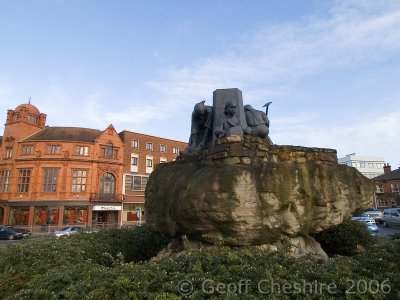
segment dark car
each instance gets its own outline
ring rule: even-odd
[[[19,239],[23,238],[23,234],[15,231],[14,230],[3,225],[0,225],[0,239],[9,239],[7,240]]]
[[[33,233],[30,230],[19,227],[8,225],[6,225],[4,226],[18,233],[20,233],[24,236],[22,237],[27,237],[31,235]]]

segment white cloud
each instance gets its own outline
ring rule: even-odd
[[[238,87],[256,89],[260,92],[279,93],[287,89],[287,85],[311,73],[314,74],[326,69],[335,68],[343,68],[349,65],[354,67],[358,64],[370,63],[384,58],[386,51],[400,51],[400,5],[391,5],[389,9],[382,5],[373,13],[359,5],[347,5],[339,1],[337,7],[332,10],[332,15],[327,19],[322,19],[311,18],[300,21],[283,24],[269,25],[247,37],[243,37],[237,44],[233,44],[227,52],[195,62],[183,68],[168,70],[166,80],[161,82],[152,82],[151,86],[158,89],[161,94],[165,95],[172,107],[179,105],[187,105],[185,100],[197,98],[217,88]]]
[[[139,106],[131,106],[128,110],[120,112],[115,112],[117,113],[111,112],[107,113],[102,116],[102,119],[111,122],[133,124],[138,124],[146,122],[150,120],[161,120],[167,117],[164,112],[164,107],[158,107],[146,105],[141,105]]]
[[[248,89],[251,93],[243,95],[246,102],[261,104],[266,101],[265,97],[273,95],[280,97],[293,93],[292,86],[306,76],[319,74],[327,71],[353,69],[383,61],[388,57],[396,56],[400,48],[400,2],[368,1],[364,2],[354,1],[338,1],[332,9],[329,18],[319,18],[315,16],[296,22],[288,22],[284,24],[268,25],[230,46],[227,52],[197,61],[183,68],[169,70],[164,82],[152,82],[151,86],[159,90],[173,109],[193,103],[202,95],[211,95],[210,91],[219,88],[238,87],[243,90]],[[354,148],[367,152],[383,153],[388,153],[391,159],[395,158],[394,152],[387,148],[399,148],[399,143],[394,138],[392,128],[399,128],[398,114],[394,112],[385,116],[387,109],[374,114],[368,121],[360,120],[355,124],[356,120],[334,128],[327,128],[321,123],[316,124],[316,116],[302,111],[296,112],[303,117],[295,119],[290,117],[273,119],[271,132],[276,134],[276,141],[300,145],[339,148],[340,150],[354,152]],[[345,102],[338,104],[345,106]]]
[[[86,96],[67,89],[59,85],[50,85],[47,89],[37,96],[40,100],[40,110],[47,114],[47,125],[53,126],[89,127],[89,123],[91,128],[103,129],[107,126],[100,116],[103,109],[101,102],[104,96],[101,91],[94,91]]]
[[[343,156],[349,153],[358,152],[364,155],[373,156],[385,156],[386,161],[396,164],[400,162],[398,154],[398,149],[400,149],[400,140],[398,137],[398,128],[400,128],[400,109],[383,116],[362,121],[351,126],[320,127],[311,125],[309,118],[278,119],[274,132],[273,142],[279,144],[292,144],[313,147],[333,148],[338,150],[338,155]]]
[[[244,93],[244,101],[260,109],[265,102],[277,99],[285,99],[285,106],[289,108],[297,101],[291,98],[296,84],[309,76],[318,76],[328,71],[354,70],[370,64],[386,62],[387,57],[398,62],[400,47],[400,1],[343,0],[337,1],[327,15],[317,15],[309,16],[297,21],[273,24],[269,23],[256,29],[249,29],[232,43],[225,41],[226,51],[188,63],[183,67],[169,66],[155,73],[164,74],[163,78],[147,82],[145,103],[135,102],[131,105],[124,104],[125,110],[113,105],[112,93],[105,90],[88,90],[80,94],[60,86],[52,86],[36,97],[49,100],[41,102],[40,109],[47,114],[49,119],[58,120],[49,125],[74,126],[83,126],[89,122],[92,128],[103,128],[111,123],[118,128],[118,123],[140,125],[158,120],[165,122],[177,124],[177,130],[182,130],[185,121],[186,130],[190,130],[190,126],[187,122],[194,104],[203,99],[210,105],[212,101],[212,91],[221,88],[239,87]],[[286,116],[271,120],[271,132],[274,142],[278,142],[302,145],[339,148],[343,151],[356,152],[357,148],[371,151],[378,147],[374,141],[379,141],[380,149],[400,148],[390,128],[398,128],[398,115],[395,110],[388,114],[388,108],[383,108],[365,121],[360,118],[333,128],[328,128],[318,119],[317,112],[285,110]],[[13,88],[0,86],[0,101],[16,94]],[[160,61],[160,65],[167,66],[168,62],[162,53],[153,52],[153,57]],[[390,95],[384,95],[376,101],[387,101],[387,96],[398,102],[393,96],[396,92],[392,90]],[[10,107],[1,102],[0,106],[4,111],[19,104],[21,99],[17,99],[15,104]],[[372,83],[371,77],[364,78]],[[293,112],[300,116],[292,117]],[[318,77],[314,85],[319,84]],[[60,115],[60,111],[69,113]],[[74,104],[77,99],[80,105]]]

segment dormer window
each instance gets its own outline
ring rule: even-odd
[[[28,115],[28,121],[32,123],[37,124],[38,122],[38,118],[36,116],[32,115]]]
[[[20,119],[20,117],[19,113],[15,113],[13,116],[13,120],[16,121]]]
[[[48,144],[46,148],[46,154],[60,154],[60,152],[61,146],[56,144]]]
[[[89,150],[88,146],[84,146],[76,145],[74,148],[74,155],[81,156],[88,156],[89,152],[87,151]]]
[[[21,155],[31,155],[33,154],[34,146],[32,145],[23,145],[21,151]]]

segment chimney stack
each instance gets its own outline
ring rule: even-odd
[[[384,168],[384,174],[391,172],[391,165],[390,167],[389,163],[385,164],[384,165],[383,170]]]

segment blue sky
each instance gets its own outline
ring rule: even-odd
[[[236,87],[242,90],[244,102],[259,110],[267,101],[273,101],[268,112],[271,121],[270,135],[274,143],[337,149],[339,158],[353,152],[371,156],[381,156],[396,169],[399,165],[400,91],[400,1],[337,1],[289,0],[285,1],[191,0],[136,1],[120,0],[0,0],[0,123],[4,124],[7,110],[27,101],[32,96],[32,104],[48,115],[47,124],[51,126],[68,126],[104,129],[112,123],[117,131],[128,130],[184,141],[188,140],[190,129],[190,117],[195,103],[205,99],[207,104],[212,105],[212,94],[215,89]]]

